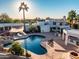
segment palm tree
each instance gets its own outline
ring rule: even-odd
[[[26,29],[25,28],[25,10],[28,11],[29,7],[26,6],[28,5],[24,3],[24,2],[22,2],[19,8],[19,11],[23,10],[23,14],[24,26],[24,33]],[[28,57],[32,56],[30,54],[29,55],[26,49],[26,56]],[[26,46],[25,46],[26,48],[28,47]]]
[[[23,10],[23,14],[24,26],[24,32],[25,30],[25,10],[28,11],[29,7],[26,6],[28,5],[24,3],[24,2],[22,2],[19,8],[19,11]]]

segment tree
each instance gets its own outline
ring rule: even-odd
[[[32,31],[32,33],[36,31],[36,27],[34,25],[30,24],[29,29],[31,33]]]
[[[22,2],[19,8],[19,11],[23,10],[23,14],[24,26],[24,32],[26,30],[25,27],[25,10],[28,11],[28,9],[27,4],[26,4],[23,2]]]
[[[47,21],[48,20],[52,19],[50,17],[46,17]]]
[[[28,4],[26,4],[23,2],[22,2],[19,8],[19,11],[23,10],[23,14],[24,26],[24,32],[26,32],[25,20],[25,11],[28,11],[29,7],[26,5]],[[27,55],[28,53],[26,49]]]
[[[76,19],[79,20],[79,14],[77,14]]]
[[[4,20],[10,17],[5,13],[3,13],[0,15],[0,19],[2,19]]]
[[[17,55],[23,55],[24,53],[24,49],[20,47],[22,46],[17,42],[16,42],[14,43],[13,43],[11,48],[9,49],[12,54]]]
[[[13,23],[13,22],[12,18],[9,18],[3,21],[6,23]]]
[[[66,21],[69,25],[70,23],[71,18],[69,16]]]
[[[78,22],[79,22],[79,14],[78,13],[76,17],[77,21]],[[78,30],[79,28],[79,23],[78,24],[77,22]]]
[[[0,22],[2,22],[5,23],[3,22],[8,23],[12,23],[13,22],[12,18],[11,18],[5,13],[4,13],[0,15]]]
[[[73,25],[73,20],[76,20],[76,11],[74,10],[72,10],[68,13],[67,22],[70,23],[70,26]]]
[[[68,18],[69,16],[72,21],[76,16],[76,11],[72,10],[68,13]]]
[[[20,23],[22,22],[18,19],[14,19],[13,22],[14,23]]]

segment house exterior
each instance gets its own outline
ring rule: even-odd
[[[66,22],[62,19],[52,19],[54,20],[50,20],[52,32],[53,31],[61,32],[61,31],[65,26]]]
[[[69,27],[64,19],[41,19],[43,20],[38,20],[37,23],[39,27],[40,25],[41,32],[48,32],[53,31],[62,32],[62,30]]]
[[[49,22],[47,22],[44,18],[43,20],[39,20],[37,21],[37,25],[41,27],[40,28],[41,32],[50,32],[50,26]]]
[[[63,34],[62,39],[63,41],[64,39],[65,45],[71,44],[77,46],[79,46],[79,30],[73,29],[69,29],[71,30],[63,30]]]
[[[65,20],[63,19],[55,19],[50,18],[46,19],[39,19],[34,23],[32,25],[41,27],[40,28],[40,32],[54,32],[52,31],[57,32],[61,33],[63,29],[70,27],[67,25]],[[11,27],[16,27],[17,28],[21,26],[24,26],[24,24],[22,23],[18,24],[20,23],[0,23],[0,31],[2,32],[3,31],[4,33],[5,30],[10,30]],[[29,32],[29,28],[30,24],[28,23],[25,24],[26,33],[27,32]],[[7,26],[7,29],[6,28]],[[10,28],[9,29],[9,27],[10,27]]]

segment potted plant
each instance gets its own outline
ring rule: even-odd
[[[70,58],[72,59],[74,59],[79,55],[75,52],[70,52]]]
[[[30,55],[27,51],[26,53],[26,57],[31,57],[31,53]]]

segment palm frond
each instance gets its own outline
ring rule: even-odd
[[[29,7],[26,6],[28,5],[24,5],[26,11],[28,11]]]
[[[19,13],[21,11],[22,7],[20,5],[19,9]]]
[[[29,7],[28,8],[26,4],[23,3],[25,2],[22,2],[19,8],[19,13],[21,10],[22,9],[26,9],[24,10],[28,11]]]

